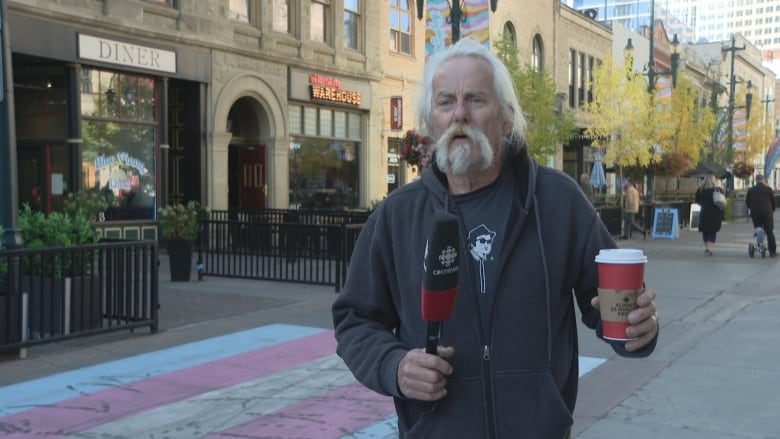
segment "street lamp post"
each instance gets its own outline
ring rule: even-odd
[[[769,104],[776,101],[767,94],[760,102],[764,104],[765,108],[763,122],[762,136],[762,140],[764,145],[763,153],[764,161],[766,161],[766,155],[769,142],[766,137],[767,125],[769,121]],[[768,179],[770,176],[764,176]]]
[[[734,73],[735,67],[735,56],[737,51],[745,50],[745,44],[738,48],[735,44],[735,36],[732,34],[730,46],[722,49],[724,56],[727,52],[731,52],[729,92],[728,109],[728,139],[726,155],[726,166],[730,165],[733,159],[733,145],[734,141],[733,136],[733,121],[735,106],[735,93],[737,80]],[[733,176],[729,176],[729,191],[733,190]]]
[[[0,225],[4,231],[0,236],[0,243],[7,248],[15,248],[21,246],[22,242],[17,220],[18,210],[17,206],[18,194],[15,137],[15,124],[13,114],[13,93],[10,45],[8,40],[7,13],[7,0],[0,0]]]
[[[648,92],[652,100],[655,93],[655,87],[656,75],[672,75],[672,87],[676,89],[679,65],[680,53],[680,44],[676,32],[671,43],[671,70],[663,71],[655,71],[654,43],[654,22],[655,18],[654,9],[654,0],[651,4],[651,16],[649,30],[650,34],[649,43],[649,58],[647,76],[648,74]],[[652,162],[648,165],[646,177],[647,185],[645,192],[645,203],[652,205],[654,202],[654,166]],[[655,144],[651,147],[655,148]]]

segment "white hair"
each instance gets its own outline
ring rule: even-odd
[[[433,98],[432,81],[444,62],[459,57],[472,57],[485,60],[491,67],[493,74],[493,84],[496,95],[500,102],[500,113],[504,120],[512,124],[512,130],[506,139],[515,140],[523,139],[526,128],[526,121],[510,74],[505,65],[484,45],[471,38],[463,38],[445,50],[436,53],[427,61],[423,75],[422,90],[417,106],[418,129],[428,133],[432,124],[431,117]],[[517,147],[522,147],[522,142],[512,141],[508,143]]]

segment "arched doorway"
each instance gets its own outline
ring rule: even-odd
[[[251,97],[242,97],[232,105],[228,114],[227,128],[232,135],[228,150],[228,207],[232,209],[259,209],[266,208],[268,192],[267,169],[267,146],[259,140],[270,136],[269,118],[260,103]]]

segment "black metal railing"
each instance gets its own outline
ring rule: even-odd
[[[259,221],[258,217],[246,216],[239,220],[202,220],[200,238],[198,244],[198,269],[199,279],[206,276],[231,277],[328,285],[333,285],[338,292],[343,284],[350,256],[362,224],[325,224],[329,219],[310,223],[296,222],[275,222]]]
[[[239,221],[247,223],[289,223],[326,225],[355,224],[364,224],[370,213],[366,211],[350,211],[293,209],[231,209],[229,210],[210,210],[207,214],[207,219],[215,221]]]
[[[153,332],[158,331],[158,247],[156,241],[119,241],[85,246],[12,250],[0,252],[0,351],[11,351],[35,345],[101,333],[147,327]]]

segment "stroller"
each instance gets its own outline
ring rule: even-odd
[[[751,259],[753,258],[755,253],[759,252],[762,258],[766,258],[767,248],[764,242],[765,234],[765,230],[761,227],[756,227],[754,230],[755,243],[750,243],[748,247],[748,253]]]

